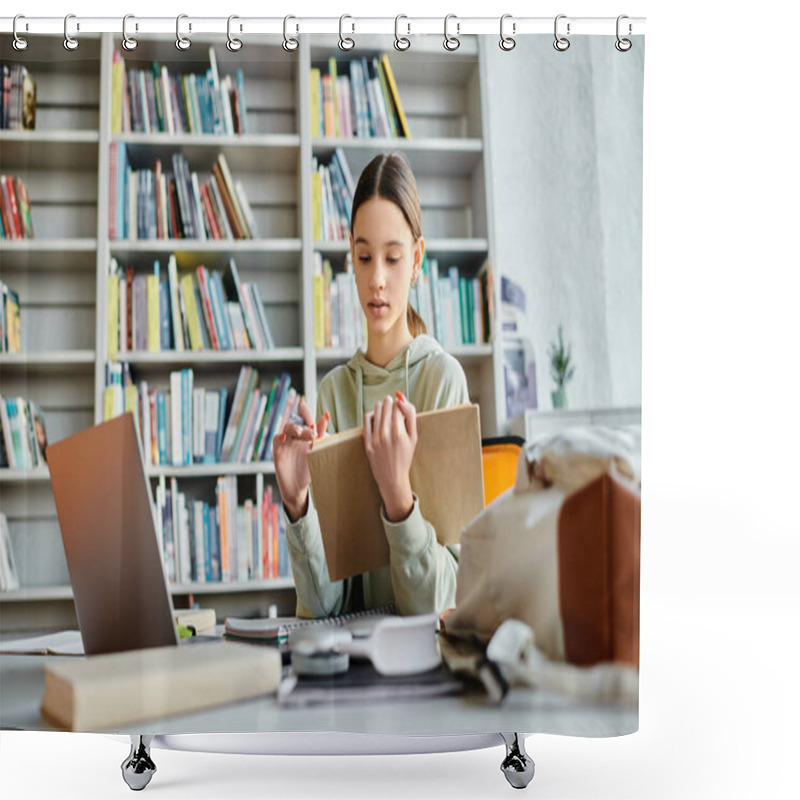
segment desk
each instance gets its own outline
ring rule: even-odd
[[[205,734],[329,731],[396,736],[444,736],[494,733],[512,731],[592,737],[605,737],[629,734],[638,730],[638,708],[593,706],[568,700],[552,693],[524,688],[513,688],[500,706],[491,705],[481,691],[419,700],[321,705],[308,708],[281,707],[271,695],[217,708],[141,722],[108,732],[131,734]],[[60,730],[41,715],[40,706],[44,691],[44,665],[50,661],[69,657],[2,655],[0,659],[0,729],[49,731]]]

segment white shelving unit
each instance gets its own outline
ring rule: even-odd
[[[0,276],[21,294],[24,353],[0,355],[0,393],[34,399],[44,410],[51,442],[102,420],[106,347],[106,282],[110,258],[143,272],[175,253],[180,275],[200,265],[221,270],[233,255],[243,281],[258,281],[277,346],[269,351],[118,353],[118,360],[129,364],[135,380],[166,387],[170,370],[191,365],[197,384],[233,389],[240,366],[250,364],[259,369],[262,385],[284,369],[313,405],[319,380],[330,368],[347,360],[353,352],[314,349],[312,279],[316,251],[330,260],[335,272],[343,269],[348,244],[312,241],[311,157],[325,160],[341,146],[355,178],[376,153],[397,149],[407,155],[419,184],[427,252],[445,268],[456,263],[464,276],[474,276],[492,252],[491,198],[487,197],[487,144],[484,132],[485,74],[476,39],[464,36],[458,53],[444,53],[439,37],[415,42],[413,54],[396,53],[387,37],[359,36],[354,58],[388,53],[412,134],[412,139],[311,138],[309,69],[325,65],[331,55],[342,65],[351,57],[337,49],[337,37],[302,37],[298,53],[285,53],[279,37],[266,37],[235,55],[226,50],[223,39],[194,37],[189,51],[177,52],[173,37],[147,37],[134,52],[122,52],[129,69],[157,61],[178,72],[205,72],[212,43],[223,75],[243,69],[247,98],[249,134],[232,136],[111,133],[111,55],[120,45],[118,35],[82,36],[80,58],[64,51],[58,38],[36,40],[46,59],[27,62],[38,84],[37,131],[0,132],[0,170],[23,177],[30,194],[36,240],[0,243]],[[220,153],[224,153],[234,178],[243,181],[263,237],[255,240],[109,240],[108,223],[110,151],[112,142],[125,144],[133,167],[150,167],[159,157],[169,172],[172,153],[181,152],[202,177]],[[1,505],[9,519],[22,588],[0,596],[3,629],[74,625],[72,598],[47,469],[33,471],[0,470]],[[292,579],[172,585],[176,606],[196,597],[224,613],[264,613],[272,602],[289,614],[295,606]],[[451,350],[465,368],[472,398],[480,403],[483,433],[492,436],[504,426],[501,354],[497,339]],[[240,500],[276,483],[272,463],[147,467],[152,482],[176,476],[187,494],[208,497],[217,475],[236,475],[240,483]],[[3,60],[25,60],[3,35],[0,45]],[[499,308],[499,275],[495,267],[493,308]]]

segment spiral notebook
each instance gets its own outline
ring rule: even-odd
[[[295,617],[253,618],[226,617],[224,634],[228,638],[249,641],[279,641],[287,639],[292,630],[309,627],[350,627],[354,635],[365,634],[373,624],[383,617],[396,615],[396,610],[392,604],[378,608],[331,617],[315,619],[307,619]],[[356,626],[356,622],[366,624]]]

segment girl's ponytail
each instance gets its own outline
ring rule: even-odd
[[[427,333],[427,328],[425,323],[421,316],[416,312],[410,302],[407,304],[407,322],[410,333],[413,337],[417,337],[418,335]]]

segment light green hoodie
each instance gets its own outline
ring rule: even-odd
[[[334,432],[362,426],[364,415],[386,396],[401,390],[420,413],[469,401],[466,378],[459,362],[443,350],[437,341],[428,335],[419,335],[384,368],[371,364],[360,349],[347,364],[331,370],[320,383],[317,402],[317,420],[326,410],[330,412],[329,431]],[[368,609],[392,603],[402,615],[441,612],[455,605],[458,545],[446,547],[438,543],[434,529],[422,516],[416,495],[410,516],[399,523],[390,523],[381,509],[383,525],[390,548],[390,565],[363,574],[364,607]],[[293,524],[287,521],[287,541],[298,598],[297,615],[307,617],[321,617],[361,610],[353,593],[353,579],[330,582],[317,514],[310,496],[308,513]]]

